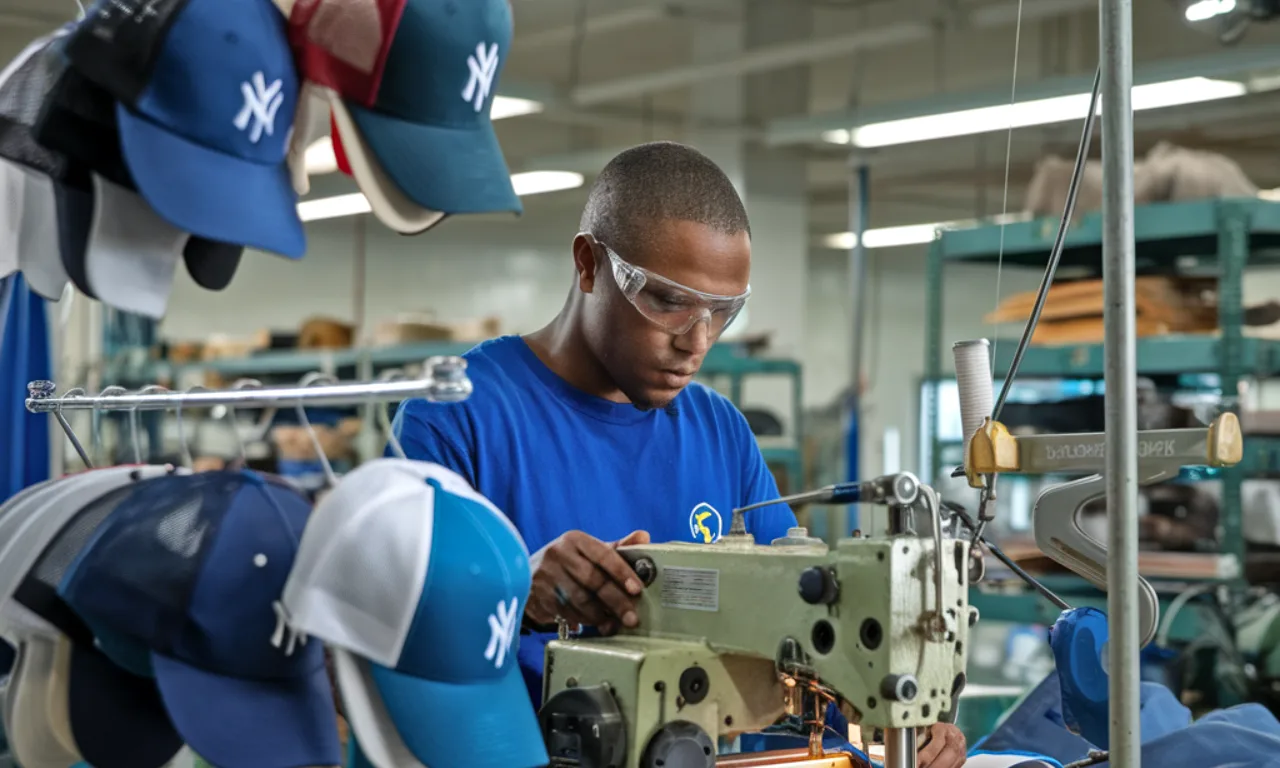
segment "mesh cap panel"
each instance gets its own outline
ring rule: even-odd
[[[38,40],[26,49],[5,72],[0,82],[0,156],[59,180],[65,176],[66,161],[63,156],[41,146],[33,137],[33,130],[45,99],[65,65],[56,45],[66,34],[64,29],[55,34]]]
[[[324,664],[319,643],[308,643],[303,652],[284,652],[273,641],[277,626],[276,606],[312,507],[296,490],[252,472],[222,471],[139,482],[92,537],[62,580],[59,593],[95,629],[135,638],[157,654],[211,673],[244,679],[273,680],[305,676]]]
[[[210,473],[186,477],[164,477],[137,484],[116,501],[110,525],[100,526],[73,562],[63,566],[60,593],[87,622],[135,637],[156,650],[168,649],[184,624],[187,607],[199,573],[205,542],[216,536],[222,517],[218,510],[227,506],[242,484],[234,473]]]

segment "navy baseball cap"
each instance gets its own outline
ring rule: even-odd
[[[276,602],[290,570],[311,506],[298,492],[281,481],[247,471],[222,471],[160,478],[138,483],[89,539],[59,585],[59,594],[84,621],[119,647],[125,637],[147,646],[155,681],[172,722],[191,749],[214,765],[254,768],[341,765],[335,709],[321,642],[294,637],[283,643]]]
[[[81,73],[107,90],[115,99],[123,156],[142,196],[164,218],[179,229],[213,241],[240,244],[300,259],[307,247],[286,158],[300,88],[285,31],[285,21],[269,0],[99,0],[66,42],[66,56]]]
[[[490,117],[502,64],[510,50],[513,25],[509,0],[407,0],[400,15],[371,108],[349,98],[332,101],[341,122],[351,119],[369,150],[399,190],[419,206],[447,214],[522,212],[522,205],[514,190]],[[361,143],[344,136],[345,149],[354,164],[363,161]]]
[[[434,768],[531,768],[548,764],[546,749],[517,659],[519,631],[531,583],[529,556],[523,541],[508,519],[455,473],[432,463],[383,458],[358,466],[315,508],[281,601],[290,627],[331,646],[345,713],[362,750],[375,765],[422,765]]]

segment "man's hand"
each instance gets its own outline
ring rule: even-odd
[[[637,531],[616,542],[605,543],[580,531],[570,531],[531,555],[531,566],[533,571],[531,591],[525,614],[528,619],[539,624],[551,624],[559,617],[570,623],[596,627],[603,634],[612,634],[620,626],[633,627],[639,624],[634,601],[644,588],[631,566],[615,550],[620,546],[649,543],[648,532]]]
[[[966,760],[966,743],[963,733],[954,725],[947,723],[936,723],[930,727],[925,745],[918,750],[918,768],[960,768]]]

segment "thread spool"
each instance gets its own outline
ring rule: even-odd
[[[966,443],[992,413],[994,404],[994,390],[991,372],[990,343],[986,338],[956,342],[953,346],[953,357],[955,366],[963,432]]]

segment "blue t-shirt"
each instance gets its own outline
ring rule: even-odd
[[[401,404],[393,428],[409,458],[434,461],[458,472],[514,522],[532,553],[570,530],[580,530],[606,542],[619,539],[636,530],[646,530],[654,542],[713,542],[729,530],[732,508],[779,497],[778,489],[743,415],[726,398],[698,383],[690,384],[667,408],[646,411],[593,396],[574,388],[545,366],[520,337],[507,336],[480,344],[465,355],[474,391],[468,400],[453,405],[414,400]],[[788,505],[776,504],[746,513],[747,528],[759,543],[767,544],[797,522]],[[535,706],[540,702],[544,636],[522,636],[518,654]]]

